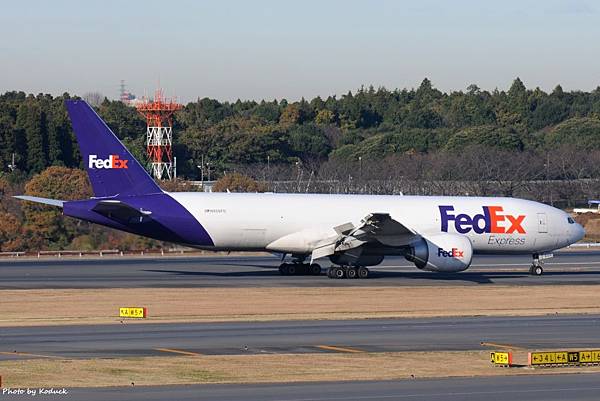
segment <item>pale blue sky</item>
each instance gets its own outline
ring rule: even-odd
[[[11,90],[59,94],[65,91],[78,94],[96,90],[111,98],[117,98],[120,79],[124,79],[131,91],[139,95],[153,90],[159,80],[169,95],[176,95],[185,102],[206,96],[222,100],[287,98],[292,100],[345,93],[364,84],[392,88],[416,87],[427,76],[437,88],[448,91],[465,89],[472,82],[485,89],[506,89],[517,75],[529,86],[550,90],[559,82],[566,89],[592,90],[600,84],[600,5],[595,1],[572,0],[469,1],[465,0],[361,1],[348,0],[294,1],[249,0],[195,1],[120,1],[20,0],[3,3],[0,15],[0,92]]]

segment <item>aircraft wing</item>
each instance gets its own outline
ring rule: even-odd
[[[141,209],[137,209],[119,200],[100,200],[92,209],[92,210],[108,218],[124,223],[138,222],[140,223],[149,218],[152,213],[151,211],[146,211]]]
[[[368,243],[375,243],[387,246],[397,247],[409,244],[418,234],[393,218],[387,213],[371,213],[362,219],[359,225],[348,223],[335,227],[334,229],[338,235],[334,240],[328,240],[318,244],[312,253],[311,258],[313,260],[335,254],[335,253],[348,251]]]

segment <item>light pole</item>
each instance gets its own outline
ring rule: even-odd
[[[549,173],[550,163],[549,152],[547,152],[546,157],[546,163],[544,164],[546,171],[546,188],[548,193],[548,197],[550,201],[550,204],[553,205],[552,193],[552,189],[550,181]]]
[[[362,156],[360,156],[358,157],[359,165],[359,178],[362,182]]]
[[[201,180],[203,186],[204,178],[204,165],[205,167],[204,160],[204,155],[201,156],[201,161],[200,165],[196,166],[201,169]]]
[[[202,187],[204,187],[204,166],[203,168],[201,164],[199,164],[195,167],[198,167],[200,170],[200,182],[202,183]]]
[[[12,171],[10,172],[14,172],[17,166],[16,167],[15,160],[15,153],[12,153],[12,163],[8,165],[8,168]]]
[[[267,179],[269,183],[271,182],[270,171],[270,155],[267,155]]]

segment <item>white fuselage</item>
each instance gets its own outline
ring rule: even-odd
[[[265,250],[293,253],[309,253],[315,242],[322,238],[335,236],[334,227],[347,223],[357,224],[370,213],[388,213],[391,217],[419,235],[429,235],[444,232],[461,234],[469,237],[475,253],[537,253],[549,251],[569,245],[583,237],[583,228],[578,224],[573,222],[564,211],[536,202],[514,198],[482,197],[394,196],[367,195],[287,194],[262,193],[168,193],[188,210],[206,230],[214,242],[213,250]]]

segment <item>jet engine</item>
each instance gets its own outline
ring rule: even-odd
[[[416,242],[412,243],[408,251],[405,255],[406,259],[414,263],[418,269],[437,272],[457,272],[465,270],[470,266],[472,260],[473,250],[470,240],[465,236],[457,234],[448,234],[444,233],[421,238]]]

